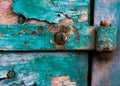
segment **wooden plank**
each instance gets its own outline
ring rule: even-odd
[[[86,26],[82,26],[81,29],[77,30],[74,28],[70,26],[55,25],[47,26],[43,24],[37,25],[29,25],[25,24],[23,25],[0,25],[0,50],[9,50],[7,51],[16,50],[25,50],[29,51],[34,50],[91,50],[95,49],[95,33],[95,29],[94,27]],[[56,34],[61,32],[62,31],[64,33],[67,38],[65,44],[59,44],[54,40],[58,40],[60,42],[61,39],[57,37],[56,39]]]
[[[120,41],[119,36],[120,38],[120,22],[119,24],[120,18],[120,8],[119,10],[120,5],[120,1],[118,0],[95,0],[95,22],[94,20],[95,25],[99,25],[102,20],[107,20],[111,22],[112,26],[116,26],[114,27],[118,28],[117,41],[117,50],[112,53],[108,52],[99,53],[98,55],[96,54],[93,59],[93,64],[92,81],[92,86],[120,86],[119,79],[120,81],[120,76],[119,72],[120,74],[120,69],[119,65],[120,61],[120,44],[119,46]]]
[[[64,0],[60,1],[56,0],[39,0],[41,1],[36,0],[32,1],[26,0],[13,0],[13,4],[12,5],[13,11],[17,14],[21,14],[25,16],[26,18],[30,18],[35,19],[42,21],[46,21],[50,23],[59,23],[60,21],[65,19],[65,17],[66,17],[73,20],[75,24],[77,24],[81,23],[81,22],[86,24],[87,23],[89,22],[89,15],[90,17],[89,13],[90,1],[88,0],[73,0],[75,1],[68,0]]]
[[[14,8],[11,8],[11,4],[14,2],[11,0],[0,0],[0,9],[1,7],[0,14],[0,21],[1,19],[0,24],[17,24],[18,22],[18,15],[15,14],[12,9]],[[64,16],[64,19],[58,22],[63,25],[71,25],[69,24],[74,25],[75,23],[75,27],[78,28],[78,26],[82,24],[83,23],[86,25],[88,25],[88,23],[90,19],[89,20],[90,16],[89,18],[89,13],[88,12],[89,8],[90,7],[85,7],[85,9],[81,8],[81,9],[84,9],[82,11],[78,11],[77,14],[82,15],[78,17],[80,18],[75,18],[79,16],[76,15],[71,13],[77,12],[75,11],[71,12],[71,10],[69,14],[72,14],[70,15],[69,16],[69,17]],[[28,20],[23,23],[28,24],[44,24],[42,23],[47,24],[49,23],[44,21],[39,21],[35,19],[31,18],[33,19],[26,19]],[[82,2],[88,3],[88,6],[90,6],[89,3],[90,3],[89,0],[83,0]],[[81,0],[76,1],[79,2],[81,2]],[[74,6],[71,6],[71,8],[74,8]],[[80,3],[80,7],[82,6],[82,3],[81,5]],[[53,1],[56,2],[55,0]],[[83,5],[84,6],[84,3]],[[78,7],[79,9],[79,6]]]
[[[70,52],[72,53],[66,52],[67,53],[55,52],[25,52],[27,53],[21,52],[4,52],[0,53],[0,78],[6,77],[7,72],[12,69],[12,71],[14,71],[16,75],[17,76],[13,79],[10,79],[0,80],[0,86],[11,86],[10,84],[16,83],[17,84],[23,84],[24,81],[25,86],[30,86],[34,83],[37,83],[37,86],[63,86],[63,85],[72,86],[87,86],[88,67],[88,54],[83,52],[79,53]],[[59,83],[56,85],[55,84],[55,83]],[[14,74],[10,75],[13,76],[13,75]],[[21,83],[22,80],[23,82]],[[19,85],[22,86],[24,85]],[[62,78],[62,82],[61,80]]]

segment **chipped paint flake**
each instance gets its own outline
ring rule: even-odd
[[[49,22],[50,23],[58,23],[62,20],[64,20],[66,16],[70,19],[72,19],[74,22],[74,23],[85,22],[89,22],[88,15],[89,17],[89,5],[90,7],[89,2],[90,4],[89,0],[69,0],[71,1],[67,0],[62,1],[54,0],[38,0],[40,1],[36,0],[32,1],[26,0],[13,0],[13,2],[12,7],[14,12],[18,14],[22,14],[27,18],[32,18],[37,19],[41,21],[45,21],[44,20]],[[80,20],[76,21],[75,21],[76,19],[77,18]]]
[[[56,77],[52,77],[52,81],[51,82],[52,86],[77,86],[76,83],[77,82],[72,82],[70,81],[70,77],[68,76],[60,76]]]

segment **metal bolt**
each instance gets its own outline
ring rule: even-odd
[[[100,24],[100,26],[111,26],[111,23],[108,21],[101,21]]]
[[[62,32],[59,32],[55,34],[54,37],[55,43],[58,45],[64,45],[66,42],[68,38],[66,34]]]
[[[0,81],[7,79],[14,79],[16,76],[16,74],[13,68],[11,71],[10,69],[7,73],[7,76],[2,78],[0,78]]]
[[[14,70],[13,69],[9,71],[8,71],[7,75],[7,79],[14,79],[16,76],[16,74]]]

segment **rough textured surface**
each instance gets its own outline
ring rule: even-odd
[[[97,27],[97,32],[96,43],[97,51],[112,51],[116,49],[116,39],[117,29],[112,27],[107,27],[99,26],[101,27]]]
[[[75,53],[73,52],[69,53],[65,52],[67,53],[62,53],[56,52],[58,53],[43,52],[39,53],[41,52],[34,53],[36,52],[23,53],[17,52],[16,53],[10,52],[2,52],[4,53],[0,53],[0,78],[6,77],[6,73],[12,68],[13,68],[17,75],[15,79],[10,80],[8,79],[0,81],[0,86],[8,86],[9,84],[16,83],[21,83],[21,81],[23,81],[25,85],[29,86],[30,85],[34,83],[34,82],[37,83],[37,86],[63,86],[59,81],[62,75],[63,76],[64,76],[63,82],[65,82],[65,78],[65,76],[67,80],[71,80],[69,81],[76,83],[76,86],[81,86],[87,86],[88,65],[88,54],[83,52],[84,53]],[[58,78],[58,85],[52,85],[55,83],[53,79],[55,79]],[[73,85],[66,85],[69,86],[75,86],[73,83],[71,84]],[[65,84],[67,83],[63,83]],[[70,78],[67,78],[68,77]]]
[[[95,44],[95,28],[93,27],[86,26],[82,26],[81,29],[77,30],[75,29],[70,26],[57,26],[55,25],[47,26],[43,24],[37,25],[29,25],[26,24],[22,25],[0,25],[0,49],[3,50],[52,50],[59,49],[57,45],[54,41],[54,34],[63,31],[68,37],[68,39],[65,45],[61,45],[62,48],[62,46],[65,47],[61,50],[93,50],[95,47],[94,42]]]
[[[16,24],[18,20],[18,16],[17,15],[13,13],[11,6],[12,0],[0,0],[0,24]]]
[[[18,22],[18,15],[16,15],[13,11],[11,7],[12,1],[13,0],[0,0],[0,24],[17,24]],[[31,19],[31,20],[26,21],[25,23],[30,24],[40,24],[45,22],[40,22],[36,20]]]
[[[20,86],[24,86],[24,84],[28,86],[33,84],[35,81],[37,84],[37,86],[56,86],[56,81],[54,81],[57,77],[59,81],[64,75],[64,78],[62,83],[58,81],[58,86],[68,85],[69,86],[81,86],[87,86],[88,66],[88,57],[87,53],[82,53],[80,54],[68,52],[68,53],[64,52],[64,53],[60,52],[60,53],[49,52],[33,53],[32,52],[26,53],[5,52],[0,54],[0,71],[0,78],[6,77],[6,72],[13,68],[17,74],[16,78],[12,80],[7,79],[2,81],[0,81],[0,86],[12,85],[14,82],[14,85],[20,84]],[[50,50],[51,49],[55,49],[56,47],[60,47],[61,49],[61,46],[55,46],[54,42],[49,40],[53,37],[52,36],[59,30],[58,26],[57,28],[53,26],[49,25],[49,23],[45,21],[40,21],[32,19],[28,19],[28,20],[24,22],[27,24],[41,24],[41,25],[0,25],[0,37],[1,43],[0,41],[1,46],[1,50],[7,50],[5,49],[12,50],[42,50],[42,48]],[[15,14],[10,6],[12,2],[12,0],[0,0],[0,24],[14,24],[18,23],[18,15],[15,15]],[[74,25],[74,21],[80,22],[82,24],[76,23],[75,25],[78,29],[84,26],[81,25],[88,25],[88,12],[87,14],[88,8],[86,11],[86,9],[79,12],[73,11],[77,13],[81,16],[77,16],[71,17],[71,14],[68,19],[68,17],[64,16],[64,20],[59,21],[60,24],[65,25],[70,25],[72,28]],[[86,30],[90,30],[90,32],[92,32],[93,28],[89,29],[85,27],[86,29],[82,31],[80,32],[76,29],[72,30],[70,34],[73,36],[70,36],[69,40],[73,39],[75,41],[77,40],[79,43],[78,38],[78,32],[80,33],[84,33],[83,36],[87,37],[88,40],[89,36],[92,37],[93,34],[88,32],[85,33],[84,32]],[[42,24],[43,25],[44,29],[39,28]],[[90,42],[93,42],[94,39],[91,39]],[[81,42],[85,39],[81,38]],[[91,50],[94,46],[90,47],[89,47]],[[46,24],[47,25],[49,29],[46,28]],[[54,33],[48,32],[47,31],[51,31]],[[45,31],[45,32],[43,36],[43,31]],[[62,15],[64,14],[60,13],[58,13]],[[17,0],[15,1],[19,1],[21,0]],[[68,80],[67,82],[64,80]],[[70,13],[73,12],[72,10]],[[73,18],[74,19],[70,19],[70,18]],[[63,29],[63,30],[67,31],[64,29]],[[82,0],[77,0],[80,1]],[[80,14],[85,14],[83,15]],[[86,22],[84,23],[81,22]]]
[[[67,17],[68,19],[72,19],[72,22],[73,20],[75,27],[77,24],[84,23],[85,25],[89,25],[89,15],[90,17],[89,13],[90,1],[88,0],[61,0],[63,1],[57,0],[30,0],[32,1],[26,0],[13,0],[13,2],[12,7],[14,12],[18,14],[23,14],[26,18],[30,18],[37,19],[41,21],[46,21],[50,23],[60,23],[60,21],[65,19]]]
[[[60,76],[56,77],[53,77],[52,79],[52,83],[51,81],[52,85],[53,86],[65,86],[63,85],[68,86],[76,86],[76,82],[72,82],[70,81],[70,77],[68,76]]]
[[[93,67],[92,78],[93,76],[92,81],[92,86],[120,86],[119,79],[120,81],[120,22],[119,24],[120,18],[120,8],[119,10],[120,5],[120,1],[118,0],[94,0],[96,1],[95,4],[95,25],[100,25],[98,24],[102,21],[100,20],[107,20],[111,22],[112,26],[116,26],[114,27],[118,28],[117,37],[117,49],[116,51],[112,53],[108,52],[109,53],[105,52],[101,55],[102,56],[97,55],[94,57],[93,62]]]

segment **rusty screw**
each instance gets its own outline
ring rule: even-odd
[[[63,32],[59,32],[55,34],[54,37],[55,43],[58,45],[64,45],[66,42],[68,38],[66,34]]]
[[[10,69],[7,73],[7,76],[2,78],[0,78],[0,81],[7,79],[14,79],[16,76],[16,74],[13,68],[11,71]]]
[[[14,69],[10,70],[9,70],[7,74],[7,79],[14,79],[16,77],[16,73],[15,73]]]
[[[111,23],[108,21],[101,21],[100,24],[100,26],[111,26]]]

